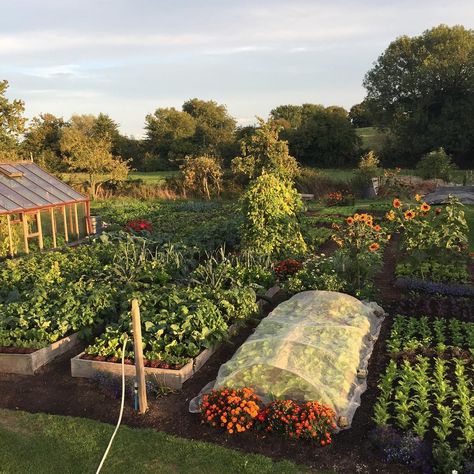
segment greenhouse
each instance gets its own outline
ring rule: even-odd
[[[349,295],[326,291],[307,291],[298,294],[278,306],[268,317],[264,318],[255,331],[239,349],[229,361],[221,366],[214,387],[252,387],[264,400],[289,399],[304,401],[319,401],[331,407],[344,422],[339,424],[343,427],[348,426],[360,402],[361,395],[366,389],[367,364],[381,327],[383,311],[378,305],[364,303]]]
[[[78,240],[82,237],[90,233],[90,206],[89,199],[55,177],[48,173],[32,162],[17,162],[15,163],[0,163],[0,257],[17,255],[19,253],[29,253],[31,248],[55,248],[65,243]]]

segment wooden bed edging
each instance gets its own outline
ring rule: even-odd
[[[77,346],[79,342],[79,336],[77,332],[73,334],[53,343],[46,347],[38,350],[29,354],[0,353],[0,373],[8,373],[24,375],[34,375],[39,368],[51,362],[51,361]]]
[[[198,356],[189,362],[179,370],[145,367],[145,375],[146,379],[158,383],[160,386],[178,390],[181,389],[184,382],[190,378],[201,368],[220,346],[220,344],[214,348],[203,350]],[[94,378],[102,374],[113,376],[120,377],[122,372],[122,367],[121,363],[81,359],[85,351],[71,359],[71,373],[72,377]],[[125,374],[126,378],[135,377],[136,373],[135,365],[129,365],[125,365]]]

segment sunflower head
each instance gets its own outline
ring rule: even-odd
[[[369,249],[372,253],[373,252],[377,251],[380,247],[381,246],[377,243],[376,242],[372,243],[369,247]]]
[[[428,212],[431,208],[428,204],[424,202],[424,203],[421,204],[420,209],[424,212]]]
[[[407,210],[406,212],[405,210],[404,216],[405,220],[413,220],[416,215],[415,211],[413,210]]]

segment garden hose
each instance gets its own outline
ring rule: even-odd
[[[125,366],[124,362],[125,356],[125,351],[126,345],[128,341],[128,335],[125,333],[123,334],[124,340],[122,350],[122,358],[121,362],[122,366],[122,391],[120,411],[118,420],[114,431],[110,439],[109,443],[95,474],[99,474],[102,468],[109,451],[112,445],[114,439],[121,423],[122,418],[123,414],[125,397]]]

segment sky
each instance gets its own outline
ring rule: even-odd
[[[282,104],[320,103],[326,106],[338,104],[348,108],[364,99],[363,77],[391,41],[402,35],[419,35],[425,30],[441,23],[474,28],[474,2],[453,0],[369,1],[335,0],[331,1],[187,0],[0,0],[0,78],[9,80],[8,97],[23,99],[28,117],[48,112],[67,119],[73,114],[105,112],[118,122],[122,133],[137,137],[143,136],[144,117],[159,107],[181,107],[184,101],[196,97],[225,104],[241,125],[255,123],[255,115],[267,117],[271,109]]]

